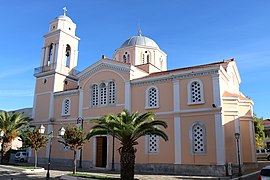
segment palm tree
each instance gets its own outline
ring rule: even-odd
[[[152,135],[156,135],[162,137],[166,141],[169,139],[165,132],[158,128],[158,126],[163,126],[161,127],[167,128],[167,123],[163,121],[154,119],[154,112],[147,112],[143,114],[139,115],[138,112],[130,114],[127,110],[123,110],[123,111],[116,115],[112,114],[106,115],[99,119],[95,119],[90,122],[96,123],[89,132],[87,136],[88,139],[96,135],[106,135],[108,134],[115,137],[120,141],[121,145],[119,149],[121,170],[121,179],[126,180],[133,180],[134,178],[135,155],[136,151],[135,145],[138,145],[138,139],[143,136],[151,134]]]
[[[20,117],[24,114],[22,113],[18,113],[18,114],[14,112],[10,114],[7,112],[2,111],[1,113],[0,111],[0,129],[4,131],[4,135],[2,138],[1,154],[2,154],[1,160],[1,164],[5,164],[8,163],[10,156],[10,152],[12,145],[12,141],[19,136],[19,131],[24,128],[27,123],[32,119],[29,117]]]

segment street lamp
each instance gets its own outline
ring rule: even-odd
[[[47,169],[46,180],[49,180],[50,178],[50,171],[51,157],[52,141],[53,136],[54,138],[53,133],[53,129],[50,134],[48,134],[49,139],[50,143],[49,150],[49,156],[48,160]],[[45,132],[45,126],[44,128],[43,123],[40,127],[39,132],[42,134],[46,133]],[[64,127],[60,127],[62,128],[59,131],[59,135],[62,136],[65,134],[65,130]]]
[[[242,176],[241,164],[240,159],[240,154],[239,143],[240,133],[235,133],[235,138],[237,142],[237,146],[238,160],[238,167],[239,173],[238,171],[238,176]]]
[[[84,120],[82,117],[78,117],[77,120],[77,125],[81,124],[80,125],[83,130],[83,126]],[[82,168],[82,148],[84,147],[81,147],[80,152],[79,166],[79,168]]]
[[[113,134],[113,138],[112,147],[112,166],[111,171],[115,171],[114,162],[114,150],[115,146],[114,148],[115,144],[115,134]]]
[[[3,164],[3,142],[2,140],[1,147],[1,164]],[[0,133],[0,135],[1,141],[5,133],[1,128]]]

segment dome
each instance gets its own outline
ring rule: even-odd
[[[139,35],[140,36],[134,36],[128,39],[122,44],[120,48],[122,48],[132,46],[137,46],[135,45],[142,46],[147,46],[159,48],[159,46],[151,39],[147,37]]]
[[[68,16],[64,15],[61,15],[57,17],[56,16],[55,20],[62,20],[72,22],[72,21]]]

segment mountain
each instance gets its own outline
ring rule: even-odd
[[[27,117],[25,116],[32,117],[32,109],[34,108],[24,108],[16,110],[8,111],[10,113],[14,112],[19,113],[24,112],[23,116],[21,117]],[[0,110],[0,112],[3,111],[5,110]]]

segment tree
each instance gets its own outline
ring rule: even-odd
[[[39,132],[39,129],[35,128],[31,130],[28,126],[25,131],[22,134],[23,139],[24,137],[24,145],[23,147],[27,148],[29,147],[33,149],[34,149],[35,155],[35,161],[34,165],[36,169],[37,166],[37,153],[40,148],[45,147],[48,141],[48,137],[47,137],[43,135]]]
[[[1,164],[7,164],[9,161],[11,148],[12,146],[12,141],[19,136],[20,131],[24,128],[31,119],[30,117],[22,117],[23,113],[18,113],[18,114],[14,112],[10,114],[7,112],[2,111],[1,113],[0,111],[0,129],[4,131],[4,135],[2,138],[2,150],[1,148],[2,153]]]
[[[151,134],[152,135],[156,135],[162,137],[166,141],[169,139],[165,132],[161,130],[158,126],[165,128],[167,128],[167,123],[163,121],[154,119],[154,112],[147,112],[143,114],[139,115],[138,113],[134,113],[130,114],[127,110],[123,110],[123,111],[116,115],[112,114],[106,115],[99,119],[95,119],[90,122],[97,123],[91,129],[87,136],[88,139],[96,135],[109,135],[113,136],[119,140],[122,146],[119,149],[121,169],[121,179],[126,180],[133,180],[134,178],[135,155],[136,151],[135,145],[138,145],[138,139],[143,136]]]
[[[254,116],[254,118],[253,118],[255,133],[256,147],[259,148],[264,148],[264,142],[265,138],[264,127],[261,123],[262,123],[263,119],[262,117],[260,118],[257,117],[255,113]]]
[[[63,144],[67,147],[69,147],[72,151],[73,149],[74,154],[73,159],[73,174],[77,173],[76,172],[76,154],[77,150],[81,149],[83,146],[87,141],[86,137],[86,133],[85,133],[83,128],[82,127],[74,126],[69,126],[65,128],[65,133],[62,137],[62,138],[63,139],[58,141]]]

